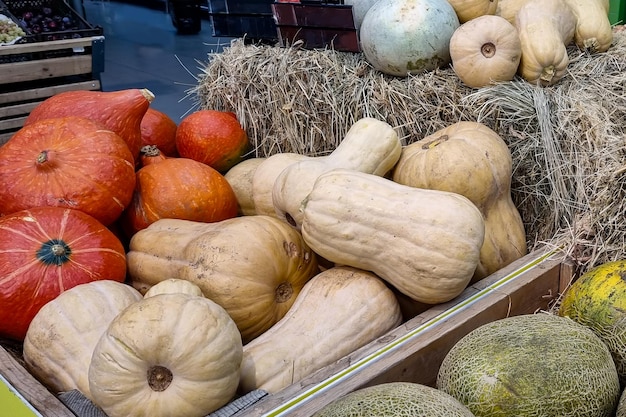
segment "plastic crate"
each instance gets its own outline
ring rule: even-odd
[[[0,9],[9,13],[3,13],[14,19],[24,30],[26,34],[19,43],[63,40],[64,39],[72,39],[86,37],[98,36],[103,34],[102,28],[98,26],[94,26],[89,23],[71,7],[62,0],[0,0]],[[24,24],[23,17],[26,12],[32,12],[35,16],[39,15],[53,19],[57,16],[61,18],[67,17],[70,20],[62,30],[60,25],[51,30],[38,32],[33,30]],[[49,9],[49,13],[44,13],[46,8]]]
[[[623,0],[610,0],[609,19],[612,25],[620,24],[626,24],[626,2]]]

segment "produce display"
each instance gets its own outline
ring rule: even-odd
[[[0,149],[0,337],[20,346],[24,367],[53,394],[77,390],[110,417],[205,417],[258,390],[271,396],[316,382],[318,373],[343,361],[358,362],[358,350],[369,345],[385,351],[404,324],[410,331],[423,323],[412,323],[402,305],[447,313],[461,294],[473,294],[480,286],[470,287],[526,256],[535,236],[528,236],[528,226],[542,219],[525,218],[511,187],[520,169],[510,141],[494,130],[487,102],[470,115],[459,111],[454,122],[428,122],[418,110],[411,121],[372,104],[366,116],[350,108],[345,130],[336,125],[323,150],[306,151],[313,136],[299,137],[300,146],[262,155],[257,141],[265,139],[245,114],[225,105],[196,109],[178,123],[150,106],[155,94],[144,88],[115,91],[71,91],[56,94],[35,107],[21,128]],[[626,260],[614,260],[586,272],[579,262],[577,279],[561,293],[550,311],[491,320],[457,339],[439,367],[433,387],[399,380],[356,387],[317,412],[315,416],[353,416],[436,415],[490,417],[576,416],[613,417],[625,415],[626,345],[624,326]],[[397,4],[383,1],[358,3],[362,48],[360,75],[373,70],[386,83],[408,83],[400,95],[378,91],[379,101],[407,107],[418,75],[441,76],[440,71],[476,93],[517,81],[547,96],[569,75],[571,49],[591,57],[609,51],[614,40],[604,0],[403,0]],[[60,30],[73,23],[44,9],[21,16],[32,31]],[[544,108],[534,95],[532,105],[514,115],[533,124],[530,114],[542,116]],[[314,116],[281,103],[283,113],[300,125]],[[399,368],[394,375],[409,378],[420,370]],[[578,262],[583,258],[576,247],[562,250]],[[621,182],[624,168],[612,171],[611,181]],[[541,117],[542,140],[552,135]],[[374,89],[364,78],[359,91]],[[590,228],[584,239],[602,232]],[[539,192],[552,192],[542,181]],[[508,131],[525,139],[524,132]]]
[[[0,14],[0,45],[7,44],[11,44],[15,42],[21,38],[21,37],[26,35],[23,29],[7,16],[3,14]]]

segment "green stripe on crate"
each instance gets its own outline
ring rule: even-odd
[[[0,404],[2,405],[0,409],[0,417],[42,417],[40,413],[35,410],[11,384],[0,374]]]
[[[264,414],[263,417],[278,417],[286,415],[294,410],[316,395],[330,389],[356,372],[368,366],[417,337],[425,331],[438,325],[447,319],[454,316],[517,277],[521,274],[533,269],[554,254],[558,252],[559,248],[548,251],[543,255],[524,265],[492,284],[418,327],[392,342],[375,351],[343,370],[306,390],[282,405]]]

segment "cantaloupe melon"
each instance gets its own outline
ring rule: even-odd
[[[446,417],[475,417],[468,409],[453,397],[439,390],[422,384],[406,382],[392,382],[370,386],[354,391],[334,401],[315,414],[314,417],[433,417],[437,416]]]
[[[480,326],[459,340],[446,355],[441,365],[437,380],[437,387],[463,403],[478,417],[610,417],[614,415],[620,394],[618,374],[607,346],[588,328],[569,319],[553,314],[538,313],[505,318]]]
[[[569,317],[575,321],[591,328],[607,345],[613,356],[622,384],[626,386],[626,260],[606,262],[590,270],[584,274],[570,286],[564,295],[559,308],[559,315]]]
[[[622,394],[621,394],[616,413],[615,417],[626,417],[626,390],[623,390]]]

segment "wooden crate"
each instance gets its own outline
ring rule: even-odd
[[[450,302],[435,306],[418,314],[387,334],[327,367],[292,385],[275,394],[260,395],[256,391],[254,398],[242,409],[235,401],[214,415],[240,417],[296,415],[302,417],[309,416],[337,398],[359,388],[380,383],[395,381],[412,381],[434,386],[436,375],[443,358],[456,341],[480,325],[509,316],[531,313],[548,308],[567,287],[575,275],[573,265],[554,250],[542,249],[528,255],[486,278],[470,286],[458,297]],[[9,352],[0,346],[0,373],[19,393],[24,400],[44,417],[76,417],[61,401],[39,384],[21,365],[14,353]],[[225,409],[240,410],[230,414]]]
[[[408,381],[434,386],[439,367],[450,348],[462,337],[481,325],[504,317],[531,313],[548,308],[567,287],[574,277],[574,266],[565,260],[561,254],[547,249],[531,253],[499,271],[467,288],[460,296],[450,302],[435,306],[409,320],[391,332],[327,367],[273,395],[267,395],[235,416],[240,417],[271,417],[291,415],[309,416],[339,397],[360,388],[381,383],[396,381]]]
[[[43,100],[59,92],[73,90],[101,90],[100,74],[104,69],[104,35],[18,44],[0,47],[0,145],[6,142],[23,124],[30,111]]]

